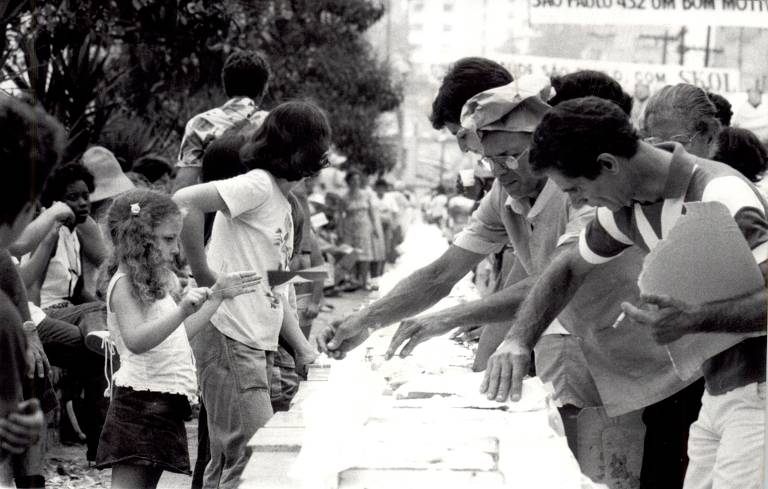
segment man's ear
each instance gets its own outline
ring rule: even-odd
[[[614,174],[618,173],[619,169],[619,163],[617,158],[613,155],[609,153],[602,153],[597,157],[597,161],[601,166],[602,171]]]

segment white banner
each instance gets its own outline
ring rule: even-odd
[[[613,24],[648,25],[690,25],[735,26],[768,28],[768,0],[529,0],[531,22],[543,24],[592,24],[609,25]]]
[[[644,64],[588,60],[580,60],[520,55],[498,54],[490,53],[488,57],[502,64],[517,77],[528,74],[537,74],[549,76],[565,74],[585,69],[601,71],[616,79],[629,93],[633,92],[635,83],[643,82],[654,88],[669,84],[688,83],[719,93],[740,91],[740,74],[738,70],[721,68],[699,68],[675,65]],[[444,66],[441,73],[445,72]]]

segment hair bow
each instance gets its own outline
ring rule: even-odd
[[[130,210],[132,215],[137,216],[135,215],[139,215],[141,209],[139,203],[134,203],[130,205]]]

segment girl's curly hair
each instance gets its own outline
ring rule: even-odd
[[[125,192],[116,198],[109,209],[107,222],[109,233],[113,246],[113,253],[104,268],[101,282],[102,290],[117,270],[118,266],[122,263],[126,269],[134,295],[142,305],[146,306],[164,297],[172,285],[172,276],[156,245],[156,233],[159,226],[170,218],[181,218],[181,211],[169,196],[152,190],[138,189]]]

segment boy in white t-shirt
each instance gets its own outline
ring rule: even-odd
[[[287,270],[293,246],[293,228],[290,205],[285,196],[301,178],[315,174],[326,164],[326,155],[330,142],[330,128],[326,117],[318,107],[306,102],[287,102],[275,108],[245,146],[242,161],[251,171],[230,179],[206,183],[182,189],[173,198],[186,212],[181,240],[192,269],[201,270],[195,278],[201,283],[207,283],[221,273],[243,269],[257,270],[264,279],[265,293],[244,295],[223,304],[211,320],[213,326],[200,333],[192,342],[203,401],[208,411],[211,458],[205,472],[204,487],[234,488],[238,486],[240,476],[247,461],[246,442],[272,415],[269,386],[273,359],[283,318],[283,307],[276,302],[266,278],[268,270]],[[207,252],[202,243],[203,214],[217,211]],[[276,287],[273,292],[279,296],[286,294],[282,287]]]

